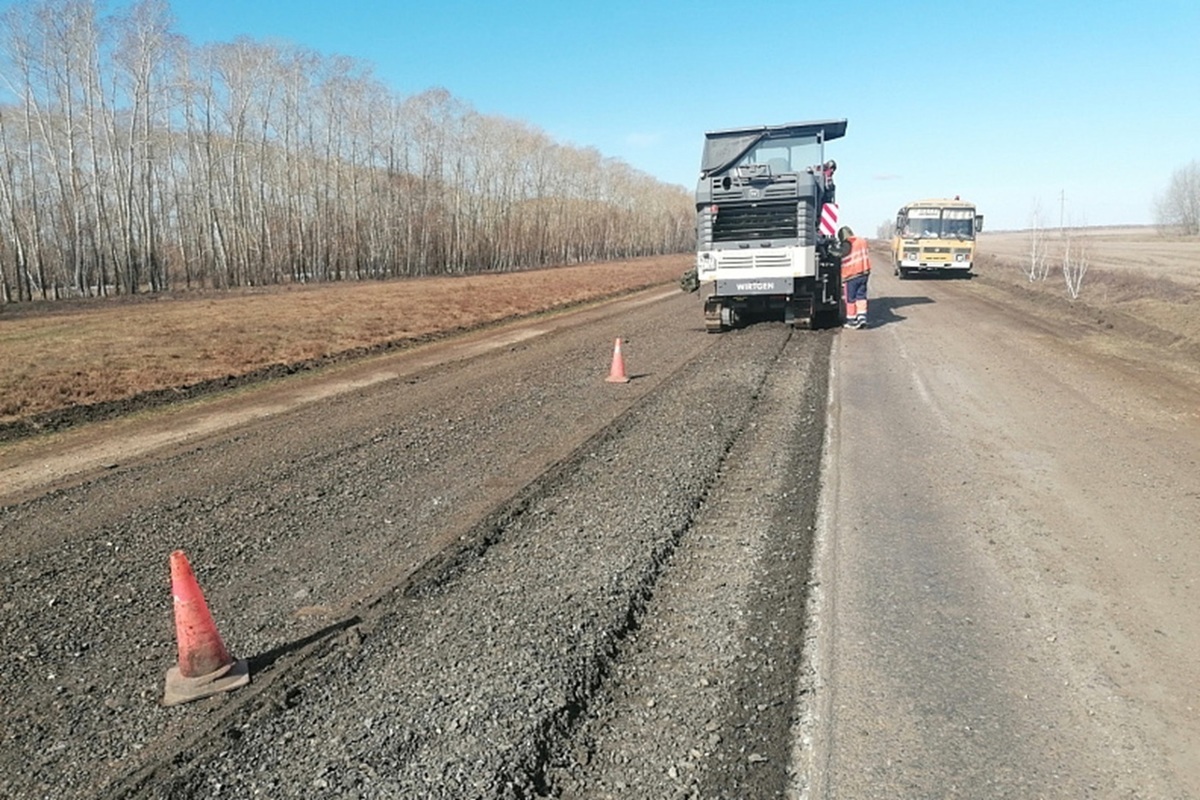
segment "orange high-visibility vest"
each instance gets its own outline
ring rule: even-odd
[[[871,268],[868,240],[862,237],[851,237],[849,240],[851,244],[851,252],[842,259],[841,274],[843,282],[862,274],[870,272]]]

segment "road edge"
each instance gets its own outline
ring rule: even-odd
[[[825,680],[830,673],[831,615],[834,604],[833,579],[836,572],[835,555],[831,541],[836,527],[839,487],[839,472],[835,455],[839,442],[840,401],[837,387],[839,376],[838,364],[842,347],[840,336],[835,335],[830,354],[824,438],[820,463],[822,480],[817,505],[805,614],[807,623],[795,694],[796,702],[793,714],[792,751],[788,770],[790,778],[786,796],[791,800],[811,800],[825,795],[824,777],[828,760],[829,743],[828,738],[832,688]]]

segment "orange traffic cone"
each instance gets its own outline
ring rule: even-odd
[[[621,339],[618,337],[615,341],[614,349],[610,373],[606,380],[608,382],[624,383],[629,381],[625,371],[625,367],[621,349]]]
[[[178,550],[171,554],[170,561],[175,620],[178,649],[178,665],[168,670],[163,705],[169,706],[205,697],[245,685],[251,680],[246,660],[235,661],[229,654],[221,639],[190,565],[184,553]]]

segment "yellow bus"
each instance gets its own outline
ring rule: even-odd
[[[975,205],[956,197],[952,199],[931,199],[912,202],[902,207],[897,214],[895,233],[892,246],[895,274],[902,279],[916,272],[969,275],[972,269],[975,255],[975,236],[982,229],[983,217],[977,214]]]

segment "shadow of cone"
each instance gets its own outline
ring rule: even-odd
[[[170,706],[202,698],[248,684],[250,680],[248,664],[245,660],[234,661],[221,639],[190,565],[184,553],[177,550],[170,557],[172,590],[178,649],[178,664],[167,671],[163,705]]]
[[[617,338],[615,342],[612,362],[609,375],[606,379],[607,382],[625,383],[629,381],[625,371],[625,367],[621,347],[621,339]]]

